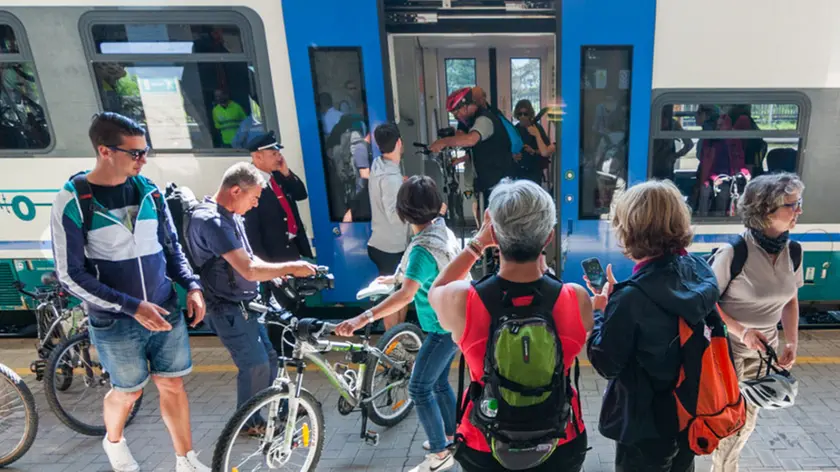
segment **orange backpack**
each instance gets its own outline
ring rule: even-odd
[[[675,401],[679,432],[687,430],[690,449],[698,455],[712,454],[722,439],[734,435],[744,426],[746,415],[745,403],[739,388],[739,383],[732,359],[727,330],[716,307],[703,321],[691,326],[680,316],[679,323],[681,362],[678,380],[672,394]]]

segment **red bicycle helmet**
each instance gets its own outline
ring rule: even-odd
[[[472,103],[472,88],[466,87],[457,90],[451,93],[448,97],[446,103],[446,107],[448,112],[452,112],[462,106]]]

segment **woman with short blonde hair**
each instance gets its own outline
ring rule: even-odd
[[[670,392],[676,383],[680,364],[680,349],[677,317],[683,317],[691,326],[704,319],[720,296],[714,274],[704,259],[685,252],[693,237],[689,209],[675,185],[669,181],[650,181],[630,187],[616,202],[613,223],[619,243],[627,257],[636,263],[629,280],[616,283],[611,267],[607,265],[607,283],[598,291],[586,280],[593,293],[594,325],[587,349],[590,362],[600,375],[611,381],[604,396],[599,428],[603,435],[616,441],[616,471],[662,471],[681,472],[694,470],[694,456],[685,433],[678,433],[659,423],[662,394]]]

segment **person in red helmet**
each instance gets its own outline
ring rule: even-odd
[[[476,103],[472,88],[467,87],[455,91],[448,96],[446,104],[447,110],[454,115],[457,120],[469,127],[469,133],[439,139],[430,145],[432,152],[438,152],[447,147],[472,148],[476,175],[475,190],[482,193],[485,205],[493,188],[504,178],[513,175],[513,159],[510,139],[499,117],[487,107],[483,107]]]

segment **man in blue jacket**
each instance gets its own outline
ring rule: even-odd
[[[173,280],[187,291],[187,313],[194,327],[204,318],[205,310],[202,289],[191,270],[178,242],[164,199],[155,184],[140,174],[149,150],[143,126],[117,113],[106,112],[94,117],[89,136],[98,156],[93,171],[74,175],[57,194],[51,213],[52,244],[58,277],[64,286],[84,303],[89,319],[89,332],[103,367],[109,373],[112,386],[104,401],[104,417],[107,433],[102,443],[114,471],[129,472],[140,470],[123,437],[124,424],[134,403],[151,377],[159,390],[162,417],[171,435],[176,453],[176,472],[211,471],[200,462],[192,448],[189,406],[182,378],[192,370],[191,355],[186,323],[172,284]]]

